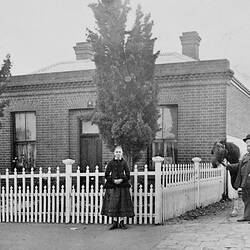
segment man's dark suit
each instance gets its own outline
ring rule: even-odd
[[[238,164],[230,164],[226,167],[230,170],[235,169],[233,170],[237,169],[237,176],[235,182],[234,184],[233,182],[233,186],[235,189],[242,188],[242,199],[244,203],[244,216],[243,216],[245,220],[249,220],[250,222],[250,153],[247,153],[243,158]]]

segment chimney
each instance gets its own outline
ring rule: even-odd
[[[75,44],[77,45],[73,47],[75,51],[76,59],[77,60],[92,59],[93,57],[94,52],[90,43],[86,42],[79,42]]]
[[[196,31],[192,31],[190,32],[183,32],[181,37],[180,38],[182,46],[182,54],[190,57],[194,59],[199,60],[199,46],[201,39],[199,35]]]

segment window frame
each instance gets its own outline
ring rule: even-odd
[[[20,166],[20,159],[18,159],[18,145],[20,145],[23,147],[27,147],[30,145],[34,148],[33,153],[33,168],[35,168],[36,162],[36,147],[37,137],[36,139],[37,131],[37,122],[36,124],[37,119],[36,112],[34,111],[19,111],[17,112],[13,112],[12,115],[12,130],[13,134],[12,141],[12,149],[13,147],[12,154],[12,169],[16,168],[18,172],[19,171],[23,171],[22,170]],[[34,114],[35,122],[35,141],[34,139],[30,140],[32,139],[18,140],[17,141],[16,130],[17,132],[16,121],[16,114],[25,114],[25,138],[26,136],[26,130],[27,126],[26,125],[27,123],[26,114],[30,114],[30,113]],[[23,166],[26,170],[30,171],[30,168],[32,168],[28,165],[24,166]]]
[[[167,160],[167,156],[165,156],[166,148],[167,143],[172,143],[176,144],[176,148],[175,146],[173,150],[174,155],[172,157],[172,163],[177,163],[178,161],[178,105],[176,104],[168,104],[166,105],[160,105],[158,106],[160,114],[164,114],[163,109],[166,108],[170,109],[171,107],[176,109],[176,122],[175,120],[176,126],[176,134],[174,138],[164,138],[164,134],[163,130],[164,124],[163,125],[164,119],[163,117],[161,120],[162,124],[159,124],[161,129],[161,138],[158,137],[153,139],[153,140],[148,151],[148,155],[149,157],[148,162],[152,167],[152,162],[151,160],[154,155],[155,157],[154,152],[156,151],[155,146],[156,148],[156,143],[162,143],[164,156],[164,163],[171,163]]]

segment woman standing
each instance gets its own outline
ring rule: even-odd
[[[122,229],[127,229],[124,223],[124,217],[134,217],[134,210],[129,190],[130,186],[129,182],[130,176],[130,172],[128,166],[126,162],[123,158],[123,152],[121,146],[116,146],[114,153],[114,157],[108,164],[105,173],[106,182],[104,186],[106,190],[104,197],[103,205],[101,213],[103,215],[113,217],[113,223],[110,230],[120,227]]]

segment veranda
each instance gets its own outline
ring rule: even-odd
[[[78,167],[77,172],[72,172],[72,166],[75,160],[67,159],[63,161],[66,171],[61,173],[59,167],[55,172],[51,172],[50,167],[45,174],[40,168],[39,173],[35,173],[32,168],[31,173],[16,173],[10,174],[7,168],[5,175],[0,176],[1,183],[0,206],[0,222],[73,223],[111,223],[112,219],[100,214],[105,190],[103,189],[104,177],[104,172],[99,172],[97,165],[95,172],[90,172],[88,167],[86,172],[81,173]],[[201,158],[194,158],[192,164],[181,164],[177,165],[173,164],[166,165],[162,163],[164,158],[158,157],[153,158],[155,167],[155,171],[149,171],[146,164],[143,171],[138,171],[136,164],[131,175],[131,195],[133,200],[135,216],[129,219],[126,223],[135,224],[158,224],[162,223],[167,219],[180,215],[189,210],[215,202],[220,200],[224,191],[224,171],[221,167],[216,169],[212,168],[210,163],[200,163]]]

